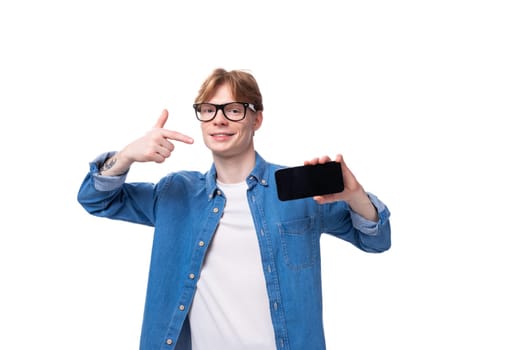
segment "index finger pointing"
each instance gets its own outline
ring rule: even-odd
[[[195,140],[191,137],[181,133],[174,131],[168,130],[164,130],[163,135],[164,137],[168,139],[182,142],[188,144],[193,144]]]

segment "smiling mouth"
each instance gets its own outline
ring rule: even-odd
[[[211,133],[210,135],[213,137],[219,137],[232,136],[235,134],[233,133],[229,133],[221,132],[219,133]]]

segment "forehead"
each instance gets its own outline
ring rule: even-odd
[[[226,84],[221,84],[216,90],[214,94],[213,94],[208,102],[216,104],[221,104],[229,102],[234,102],[234,97],[232,94],[231,88]]]

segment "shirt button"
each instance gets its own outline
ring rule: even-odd
[[[185,310],[185,306],[184,305],[180,305],[179,308],[180,311],[184,311]]]
[[[173,344],[173,340],[171,339],[167,339],[166,342],[167,345],[172,345]]]
[[[189,276],[189,278],[193,280],[195,277],[196,276],[192,273],[190,273]]]
[[[213,207],[213,212],[216,213],[220,210],[219,209],[215,207],[214,209]]]
[[[261,183],[264,185],[266,185],[266,180],[262,179],[264,180],[261,180]]]
[[[218,190],[217,193],[219,195],[221,195],[222,194],[220,190]]]
[[[198,245],[201,247],[203,247],[205,245],[204,241],[199,241]]]

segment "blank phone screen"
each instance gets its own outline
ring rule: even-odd
[[[301,166],[281,169],[275,172],[275,177],[277,185],[278,198],[283,201],[310,197],[314,196],[341,192],[344,188],[341,167],[340,163],[336,162],[330,162],[322,164]]]

